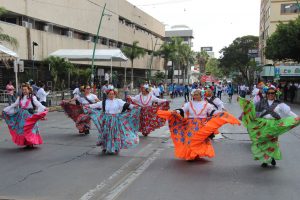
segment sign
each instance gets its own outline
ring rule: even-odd
[[[276,67],[275,67],[274,71],[275,69],[275,77],[273,78],[277,79],[280,79],[280,68]]]
[[[19,61],[19,72],[24,72],[24,61]]]
[[[201,51],[213,51],[213,47],[201,47]]]
[[[278,69],[280,69],[280,76],[296,76],[300,77],[300,66],[278,66]]]

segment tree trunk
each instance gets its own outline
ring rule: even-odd
[[[131,94],[133,91],[133,85],[134,87],[133,80],[133,60],[131,60]]]

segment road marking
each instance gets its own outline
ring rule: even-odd
[[[119,195],[122,192],[140,175],[148,168],[159,155],[163,150],[164,149],[155,149],[151,154],[147,156],[148,158],[140,163],[139,162],[139,167],[134,170],[132,170],[128,173],[125,172],[133,166],[136,166],[137,161],[140,159],[140,155],[151,152],[149,149],[153,146],[152,143],[150,143],[140,151],[137,153],[136,157],[131,159],[126,163],[119,169],[112,174],[109,178],[103,181],[99,184],[93,189],[92,189],[81,197],[80,200],[88,200],[92,199],[97,198],[97,194],[103,194],[100,196],[104,196],[104,197],[100,199],[112,199]],[[117,181],[117,183],[111,186],[110,185],[115,181],[120,177],[125,177],[125,179],[121,182]],[[108,185],[110,189],[114,189],[111,191],[109,191],[105,193],[105,189]]]

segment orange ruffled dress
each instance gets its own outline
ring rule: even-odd
[[[176,112],[159,110],[157,113],[159,117],[169,120],[169,128],[171,133],[171,137],[175,146],[175,156],[178,158],[188,160],[193,160],[200,157],[207,157],[211,158],[215,156],[215,152],[209,137],[211,134],[217,132],[218,128],[225,124],[229,123],[233,125],[236,124],[240,125],[240,121],[232,115],[226,112],[221,112],[211,117],[205,118],[184,118]]]

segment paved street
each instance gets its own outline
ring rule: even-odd
[[[100,154],[101,150],[96,145],[97,132],[94,126],[89,136],[78,136],[74,123],[61,112],[51,112],[48,116],[48,121],[40,121],[41,133],[45,143],[39,147],[31,150],[20,148],[13,144],[4,120],[0,126],[0,199],[29,200],[75,200],[79,199],[84,200],[92,199],[147,200],[194,200],[198,199],[209,200],[251,200],[255,199],[274,200],[294,200],[299,199],[300,179],[299,167],[300,163],[300,127],[296,128],[280,138],[280,144],[283,155],[283,160],[278,162],[278,167],[264,169],[260,167],[260,163],[253,160],[250,151],[250,143],[249,138],[244,127],[225,126],[220,129],[223,134],[224,139],[215,140],[214,145],[216,153],[216,158],[189,162],[176,159],[173,154],[174,150],[167,126],[163,127],[147,137],[140,136],[140,144],[136,149],[122,150],[118,156]],[[230,112],[238,117],[241,111],[234,99],[234,103],[225,105]],[[172,108],[179,108],[183,103],[183,99],[179,98],[172,101]],[[291,107],[299,116],[300,107],[295,105]]]

